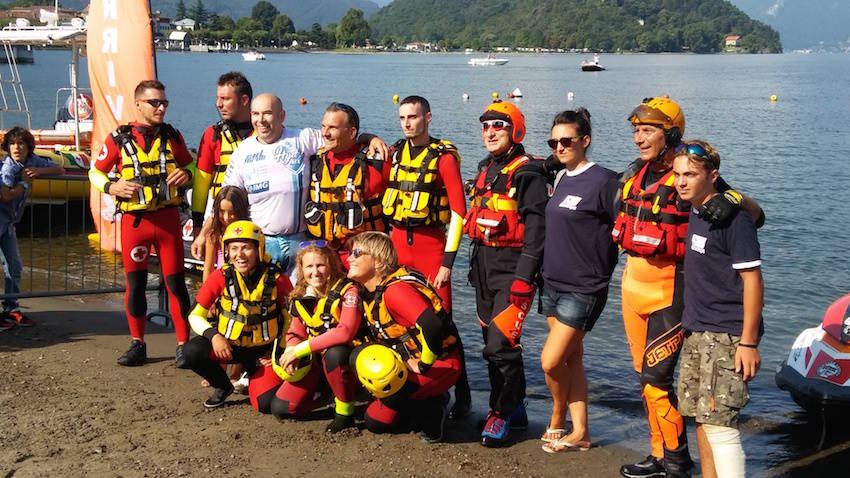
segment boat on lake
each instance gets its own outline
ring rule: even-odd
[[[593,60],[584,60],[581,65],[581,71],[603,71],[606,69],[600,65],[599,56],[598,54],[594,54]]]
[[[63,166],[67,176],[80,176],[79,180],[69,181],[62,179],[38,179],[34,181],[31,196],[34,202],[60,203],[69,200],[81,200],[89,196],[88,172],[91,154],[91,135],[93,124],[92,99],[87,89],[78,86],[78,67],[80,51],[85,46],[86,25],[82,19],[74,19],[71,25],[59,25],[51,22],[44,26],[34,26],[18,23],[0,29],[0,44],[4,45],[5,59],[9,66],[9,76],[0,86],[4,100],[4,106],[0,111],[3,125],[15,123],[6,119],[6,115],[15,115],[32,133],[36,142],[34,153]],[[13,52],[45,45],[69,47],[71,51],[70,74],[70,86],[58,90],[56,94],[55,122],[50,129],[32,129],[31,116],[18,67],[19,58]],[[0,130],[1,141],[6,130]]]
[[[491,54],[484,58],[471,58],[468,62],[469,65],[476,66],[491,66],[502,65],[506,64],[510,60],[503,58],[496,58]]]
[[[250,50],[252,51],[243,52],[242,55],[244,61],[261,61],[266,59],[265,55],[261,52],[254,50]]]

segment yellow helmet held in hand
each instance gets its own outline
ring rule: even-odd
[[[662,128],[665,132],[667,143],[671,145],[679,143],[685,132],[685,117],[679,105],[668,97],[666,96],[655,98],[645,98],[642,103],[635,108],[629,116],[629,120],[633,125],[644,124],[654,125]]]
[[[285,371],[284,368],[279,365],[277,351],[278,340],[276,338],[272,350],[272,367],[275,373],[283,380],[287,382],[297,382],[304,378],[310,371],[312,364],[312,354],[305,357],[300,360],[298,368],[291,374]]]
[[[384,398],[392,395],[399,391],[406,382],[408,373],[406,366],[399,354],[393,350],[385,346],[377,344],[372,344],[363,348],[357,356],[355,366],[357,375],[364,388],[377,398]]]
[[[236,241],[252,241],[257,243],[258,247],[258,256],[261,262],[269,262],[265,255],[265,239],[261,228],[252,222],[247,220],[239,220],[232,223],[227,227],[222,238],[223,248],[223,254],[227,260],[227,247],[229,242]]]
[[[524,138],[526,131],[525,116],[518,107],[512,103],[499,100],[495,100],[485,109],[484,113],[480,116],[479,121],[482,122],[489,120],[501,120],[508,121],[512,127],[511,141],[516,144],[521,143]]]

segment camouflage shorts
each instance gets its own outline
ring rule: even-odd
[[[681,354],[681,359],[678,380],[678,409],[682,416],[694,416],[697,422],[721,426],[736,427],[739,413],[749,400],[748,389],[740,374],[735,372],[735,353],[740,337],[724,333],[706,332],[694,332],[686,336]]]

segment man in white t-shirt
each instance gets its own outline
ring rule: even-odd
[[[247,191],[251,210],[251,220],[262,229],[266,239],[266,253],[288,273],[293,269],[300,241],[304,241],[306,225],[303,208],[307,198],[310,172],[309,157],[315,155],[323,145],[321,131],[314,129],[291,129],[284,127],[285,114],[280,97],[265,92],[255,97],[251,104],[251,120],[256,136],[245,139],[231,156],[223,184],[241,187]],[[361,135],[359,142],[369,142],[371,150],[376,149],[386,156],[386,146],[379,138],[369,135]],[[192,252],[196,257],[202,254],[201,245],[196,239]]]

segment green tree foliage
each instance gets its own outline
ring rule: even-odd
[[[260,22],[265,30],[271,30],[275,19],[280,12],[276,7],[267,1],[261,0],[255,4],[251,10],[251,18],[252,18]]]
[[[176,20],[181,20],[187,17],[187,10],[183,0],[179,0],[176,7]]]
[[[204,5],[202,0],[196,0],[196,3],[189,9],[188,14],[189,18],[195,20],[197,28],[198,27],[206,26],[207,18],[209,14]]]
[[[280,37],[286,34],[295,32],[294,24],[290,17],[285,14],[278,14],[274,19],[271,28],[271,34],[276,37]]]
[[[336,43],[338,47],[349,47],[357,45],[361,46],[365,44],[365,39],[370,37],[371,33],[371,28],[364,18],[362,10],[351,8],[342,18],[336,32]]]
[[[726,0],[395,0],[369,19],[373,29],[375,39],[390,35],[396,42],[445,40],[447,44],[482,49],[500,46],[580,49],[607,51],[681,52],[713,53],[724,50],[724,40],[727,35],[740,35],[742,48],[754,52],[781,52],[781,45],[778,34],[765,24],[752,20]]]

